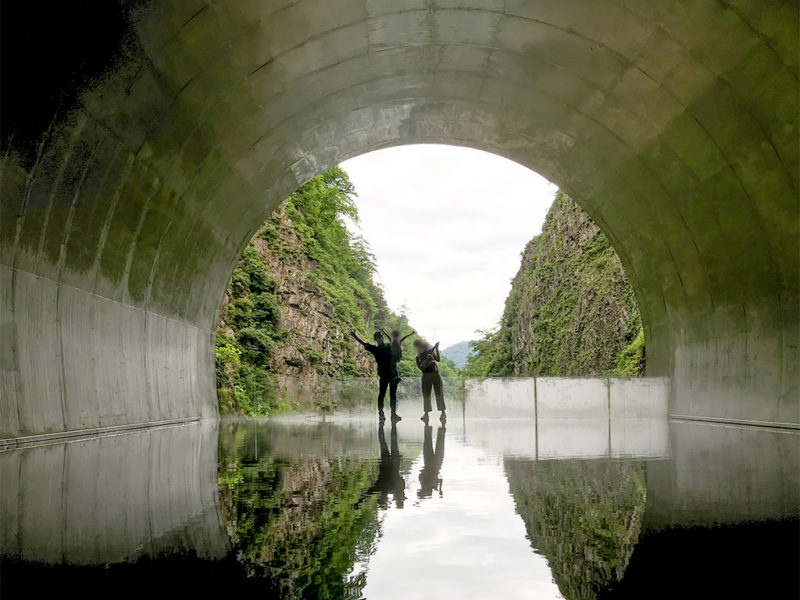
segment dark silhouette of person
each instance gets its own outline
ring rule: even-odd
[[[391,428],[391,448],[387,445],[384,430],[384,423],[379,426],[380,460],[378,476],[374,484],[364,493],[356,504],[356,508],[370,495],[377,495],[378,505],[384,509],[388,508],[390,494],[393,498],[396,507],[402,509],[404,505],[405,495],[405,481],[400,472],[402,457],[399,451],[396,423],[392,421]]]
[[[394,358],[395,365],[401,361],[403,354],[402,343],[417,332],[413,331],[401,338],[401,332],[398,330],[393,330],[389,335],[384,329],[380,330],[389,338]]]
[[[377,365],[377,371],[379,379],[378,410],[380,419],[384,420],[384,401],[387,389],[389,389],[392,422],[402,420],[396,411],[397,397],[396,398],[398,384],[400,380],[393,357],[391,346],[383,341],[383,333],[377,330],[373,336],[376,344],[370,344],[360,339],[354,330],[350,334],[369,352],[373,355]]]
[[[417,366],[422,372],[421,383],[424,408],[424,414],[421,418],[422,422],[428,423],[428,414],[431,410],[431,390],[435,391],[437,410],[441,411],[440,419],[443,425],[446,421],[446,411],[443,392],[443,383],[437,364],[440,360],[438,341],[432,348],[425,340],[418,339],[413,343],[418,353],[416,359]]]
[[[437,428],[436,445],[434,451],[432,440],[432,427],[426,424],[424,432],[423,457],[424,463],[419,475],[420,487],[418,494],[418,498],[426,498],[431,497],[434,489],[439,492],[440,498],[443,494],[442,487],[442,480],[440,473],[444,456],[446,428],[443,426]]]

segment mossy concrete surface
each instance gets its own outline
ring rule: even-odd
[[[673,414],[798,424],[798,4],[781,0],[335,0],[150,0],[111,3],[100,12],[79,2],[48,8],[29,2],[3,8],[3,57],[2,162],[0,180],[0,436],[7,437],[215,414],[213,354],[214,327],[227,280],[242,249],[276,204],[314,175],[354,155],[393,145],[426,142],[468,145],[512,158],[551,179],[579,203],[610,238],[635,289],[647,338],[648,374],[673,376]]]

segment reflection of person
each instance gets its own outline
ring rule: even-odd
[[[402,419],[396,412],[396,406],[397,400],[396,396],[399,380],[393,358],[391,346],[383,341],[383,335],[379,330],[374,333],[375,346],[360,339],[355,332],[351,330],[351,335],[375,358],[379,380],[378,409],[381,421],[384,419],[384,400],[388,386],[390,397],[390,407],[393,421],[398,421]]]
[[[378,504],[381,508],[387,508],[389,503],[389,494],[393,496],[396,507],[403,509],[405,497],[405,481],[400,472],[402,457],[399,452],[396,423],[392,422],[391,427],[391,449],[387,446],[383,422],[379,428],[379,439],[381,454],[378,476],[373,486],[368,489],[362,499],[372,494],[377,494]]]
[[[422,372],[421,384],[422,390],[424,409],[424,414],[421,419],[426,423],[428,422],[428,413],[432,410],[431,405],[431,391],[433,388],[436,398],[437,410],[441,411],[440,419],[444,425],[446,418],[442,379],[437,364],[440,360],[438,347],[439,345],[438,341],[432,348],[428,343],[421,339],[417,339],[414,343],[417,354],[416,361],[417,365]]]
[[[438,490],[440,497],[443,495],[442,486],[442,480],[440,473],[444,456],[446,428],[442,426],[437,428],[436,445],[434,452],[432,440],[432,427],[425,424],[423,454],[424,465],[419,475],[420,487],[418,494],[419,498],[431,497],[432,493],[434,489]]]

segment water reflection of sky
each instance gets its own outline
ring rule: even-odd
[[[517,514],[500,458],[463,443],[463,439],[447,435],[442,473],[442,494],[435,490],[430,497],[419,499],[417,493],[420,487],[419,476],[424,464],[421,456],[413,462],[410,472],[405,476],[407,500],[403,509],[392,506],[382,513],[382,533],[373,556],[369,558],[364,596],[368,599],[458,598],[467,600],[493,598],[562,598],[553,580],[546,559],[532,550],[521,517]]]

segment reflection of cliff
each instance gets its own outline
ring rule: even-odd
[[[533,547],[548,558],[554,579],[562,594],[569,600],[592,600],[620,580],[627,566],[640,532],[646,501],[645,473],[640,465],[610,461],[546,461],[534,463],[523,461],[506,460],[505,467],[518,512],[522,516]]]
[[[257,458],[243,456],[236,448],[252,448],[252,443],[222,443],[220,449],[220,492],[225,522],[233,544],[235,557],[245,568],[249,577],[258,577],[264,581],[264,589],[281,598],[359,598],[364,576],[349,576],[357,557],[368,554],[377,533],[376,505],[374,500],[359,503],[360,498],[373,481],[377,470],[375,464],[339,458],[316,458],[285,461],[268,454]],[[247,432],[239,428],[233,435],[242,438]]]

